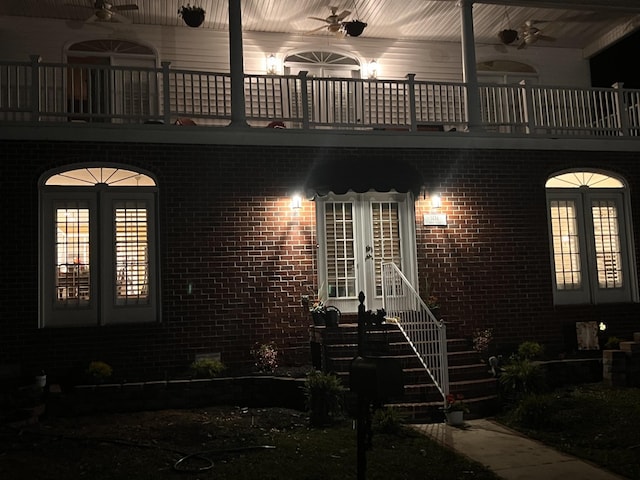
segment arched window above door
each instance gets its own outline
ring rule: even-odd
[[[284,60],[284,65],[287,73],[291,74],[295,74],[303,70],[308,71],[310,76],[335,77],[350,77],[359,75],[361,67],[360,63],[356,58],[345,53],[319,50],[294,53],[287,55]]]

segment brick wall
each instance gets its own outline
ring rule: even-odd
[[[416,200],[417,252],[421,292],[431,290],[439,297],[442,313],[460,335],[469,335],[475,327],[493,326],[497,344],[506,350],[524,340],[535,340],[559,351],[566,347],[565,333],[575,321],[605,320],[611,334],[624,338],[636,329],[637,305],[553,307],[544,190],[544,182],[551,173],[571,167],[604,167],[625,177],[634,193],[640,183],[633,153],[502,151],[460,151],[404,149],[331,149],[327,148],[63,143],[59,142],[4,142],[0,147],[4,247],[2,251],[0,325],[0,363],[20,363],[27,372],[45,367],[53,375],[69,375],[96,359],[108,361],[123,378],[162,377],[188,365],[198,353],[220,352],[224,362],[233,367],[251,364],[250,351],[257,342],[276,341],[284,363],[292,364],[308,363],[308,315],[300,305],[300,296],[317,291],[315,268],[315,204],[305,201],[300,211],[291,211],[288,196],[304,183],[306,172],[316,158],[365,156],[407,161],[423,171],[426,191],[439,190],[449,222],[446,227],[423,226],[422,215],[431,209],[428,197]],[[74,162],[118,162],[148,170],[158,178],[161,258],[162,322],[150,325],[47,329],[37,329],[38,177],[52,168]],[[638,198],[633,196],[634,226],[640,225]]]

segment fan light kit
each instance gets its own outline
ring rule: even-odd
[[[130,19],[120,14],[121,11],[135,11],[140,8],[135,4],[124,4],[116,5],[106,1],[107,0],[96,0],[90,5],[82,5],[79,7],[84,8],[93,9],[94,11],[93,15],[86,20],[86,22],[92,22],[96,21],[105,22],[115,21],[123,23],[131,23]],[[67,4],[70,6],[79,6],[77,5]]]
[[[325,29],[339,37],[350,36],[356,37],[362,34],[366,26],[368,24],[359,20],[344,21],[352,12],[348,10],[344,10],[338,14],[338,7],[329,7],[331,14],[325,18],[315,17],[307,17],[310,19],[321,21],[327,24],[306,32],[308,34],[316,32]],[[354,2],[354,10],[355,8],[355,0]]]

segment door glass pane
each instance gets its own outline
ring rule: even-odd
[[[550,210],[554,260],[556,281],[557,289],[561,290],[580,289],[582,285],[582,276],[580,260],[580,252],[576,213],[576,206],[574,201],[570,200],[550,201]]]
[[[620,288],[623,286],[623,280],[621,250],[619,234],[618,211],[614,201],[612,200],[594,200],[592,203],[592,211],[594,231],[594,241],[596,257],[596,263],[598,282],[598,286],[603,289]]]
[[[75,307],[88,304],[91,296],[90,274],[89,213],[88,206],[83,202],[67,202],[62,206],[57,207],[55,215],[56,233],[55,247],[56,257],[56,302],[57,306]]]
[[[356,291],[355,249],[353,204],[344,202],[331,202],[325,204],[325,220],[327,263],[327,290],[329,298],[336,298],[355,297]]]
[[[116,303],[122,304],[141,303],[148,303],[148,224],[146,203],[142,201],[125,201],[116,203],[114,211],[115,234],[116,278]]]
[[[372,202],[371,207],[371,221],[373,237],[373,260],[375,263],[374,273],[375,279],[375,288],[376,296],[382,296],[382,264],[386,262],[394,262],[400,269],[402,265],[401,258],[401,248],[400,231],[398,209],[398,204],[394,202]]]

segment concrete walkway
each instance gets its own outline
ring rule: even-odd
[[[467,420],[462,427],[453,427],[444,423],[417,425],[413,427],[442,444],[494,471],[497,475],[506,480],[619,480],[626,478],[604,470],[577,458],[557,451],[488,419]]]

